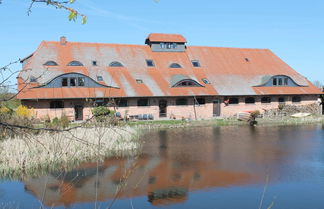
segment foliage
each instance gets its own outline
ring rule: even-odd
[[[251,114],[250,114],[252,118],[256,118],[260,115],[260,111],[258,110],[254,110],[256,111],[251,112]]]
[[[13,113],[12,112],[12,110],[5,106],[1,106],[3,107],[0,107],[0,115],[9,114]]]
[[[109,116],[109,115],[111,111],[106,107],[102,106],[97,106],[99,107],[95,107],[92,109],[92,113],[94,117],[95,117],[97,121],[102,121],[100,122],[104,121],[107,116]]]
[[[65,115],[63,114],[61,117],[61,118],[56,117],[51,121],[48,115],[47,118],[46,117],[44,124],[45,122],[45,127],[48,128],[52,128],[56,129],[61,128],[65,128],[69,127],[70,123],[70,122],[69,118]]]
[[[15,112],[18,117],[25,118],[31,118],[32,114],[32,110],[30,109],[28,109],[28,107],[21,105],[19,105],[15,111]]]
[[[285,104],[279,104],[278,107],[279,110],[283,110],[283,109],[285,106]]]

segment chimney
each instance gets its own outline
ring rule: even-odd
[[[62,45],[66,45],[67,41],[65,36],[61,36],[60,39],[60,44]]]

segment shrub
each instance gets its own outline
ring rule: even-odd
[[[256,118],[260,115],[260,111],[258,110],[254,110],[256,111],[251,112],[251,116],[252,118]]]
[[[1,107],[0,108],[0,114],[11,114],[12,112],[12,110],[5,106]]]
[[[27,108],[26,106],[20,105],[19,105],[16,110],[16,112],[15,110],[17,116],[23,118],[31,118],[32,114],[32,110]]]
[[[283,109],[285,105],[283,104],[279,104],[278,107],[279,110],[282,110]]]
[[[60,123],[61,127],[63,128],[67,128],[69,125],[70,121],[68,117],[64,114],[61,116]]]
[[[96,119],[96,120],[101,122],[104,121],[107,116],[109,116],[110,112],[111,112],[108,108],[103,106],[98,106],[100,107],[95,107],[92,109],[92,113]]]

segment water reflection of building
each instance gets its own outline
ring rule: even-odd
[[[50,175],[25,181],[26,189],[32,193],[48,206],[69,205],[76,203],[90,202],[95,201],[96,187],[98,192],[98,201],[104,201],[114,198],[119,187],[123,188],[122,192],[118,194],[118,198],[124,198],[146,196],[148,201],[154,205],[170,204],[183,202],[187,200],[189,192],[199,190],[240,185],[248,183],[263,183],[266,175],[270,175],[272,181],[280,176],[284,176],[286,169],[295,162],[300,153],[307,153],[312,147],[305,138],[312,138],[312,132],[305,131],[301,134],[302,127],[259,127],[255,129],[248,127],[209,127],[205,128],[194,128],[182,130],[178,129],[149,134],[141,154],[138,158],[108,158],[96,171],[96,163],[87,163],[70,172],[64,173],[54,173]]]
[[[97,174],[96,163],[83,165],[78,169],[65,173],[53,173],[45,177],[30,179],[25,182],[25,189],[44,202],[43,203],[48,206],[56,206],[63,205],[68,206],[75,203],[90,202],[95,201],[96,187],[98,192],[98,201],[110,200],[114,198],[119,188],[122,187],[122,191],[117,198],[124,198],[140,196],[147,196],[149,202],[154,205],[171,204],[185,201],[189,191],[204,189],[214,187],[220,187],[247,183],[251,176],[247,174],[219,170],[203,163],[197,164],[194,167],[181,170],[175,167],[172,161],[164,160],[162,161],[158,158],[142,155],[137,160],[117,159],[114,158],[108,159],[100,166]],[[125,180],[123,176],[131,171],[131,173]]]

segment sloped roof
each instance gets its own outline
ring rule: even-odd
[[[182,35],[178,34],[172,34],[156,33],[152,33],[146,38],[151,42],[169,42],[182,43],[186,43],[187,41]]]
[[[138,45],[68,42],[64,45],[54,41],[43,41],[20,73],[18,80],[19,84],[18,88],[23,90],[17,97],[21,99],[60,98],[129,97],[175,96],[210,95],[254,95],[277,94],[321,94],[321,91],[305,78],[290,67],[268,49],[251,49],[193,46],[187,46],[186,52],[152,52],[149,45]],[[115,86],[119,88],[71,88],[59,88],[55,89],[45,88],[30,88],[36,85],[28,84],[25,89],[23,81],[32,76],[38,78],[39,86],[60,75],[73,72],[83,74],[95,80],[99,74],[104,78],[101,84],[108,86]],[[290,77],[298,84],[305,87],[255,87],[275,75],[286,75]],[[174,82],[175,75],[181,75],[185,78],[189,78],[203,84],[202,79],[206,78],[211,82],[200,87],[187,87],[173,88],[169,85]],[[66,66],[72,60],[80,61],[84,66]],[[109,67],[109,64],[114,61],[122,62],[123,67]],[[51,60],[57,62],[59,66],[43,66],[45,62]],[[145,59],[153,59],[155,67],[148,67]],[[179,63],[183,68],[169,68],[170,63]],[[191,60],[198,60],[202,67],[193,67]],[[136,79],[144,80],[142,84],[137,83]],[[93,60],[97,61],[97,66],[92,65]]]

